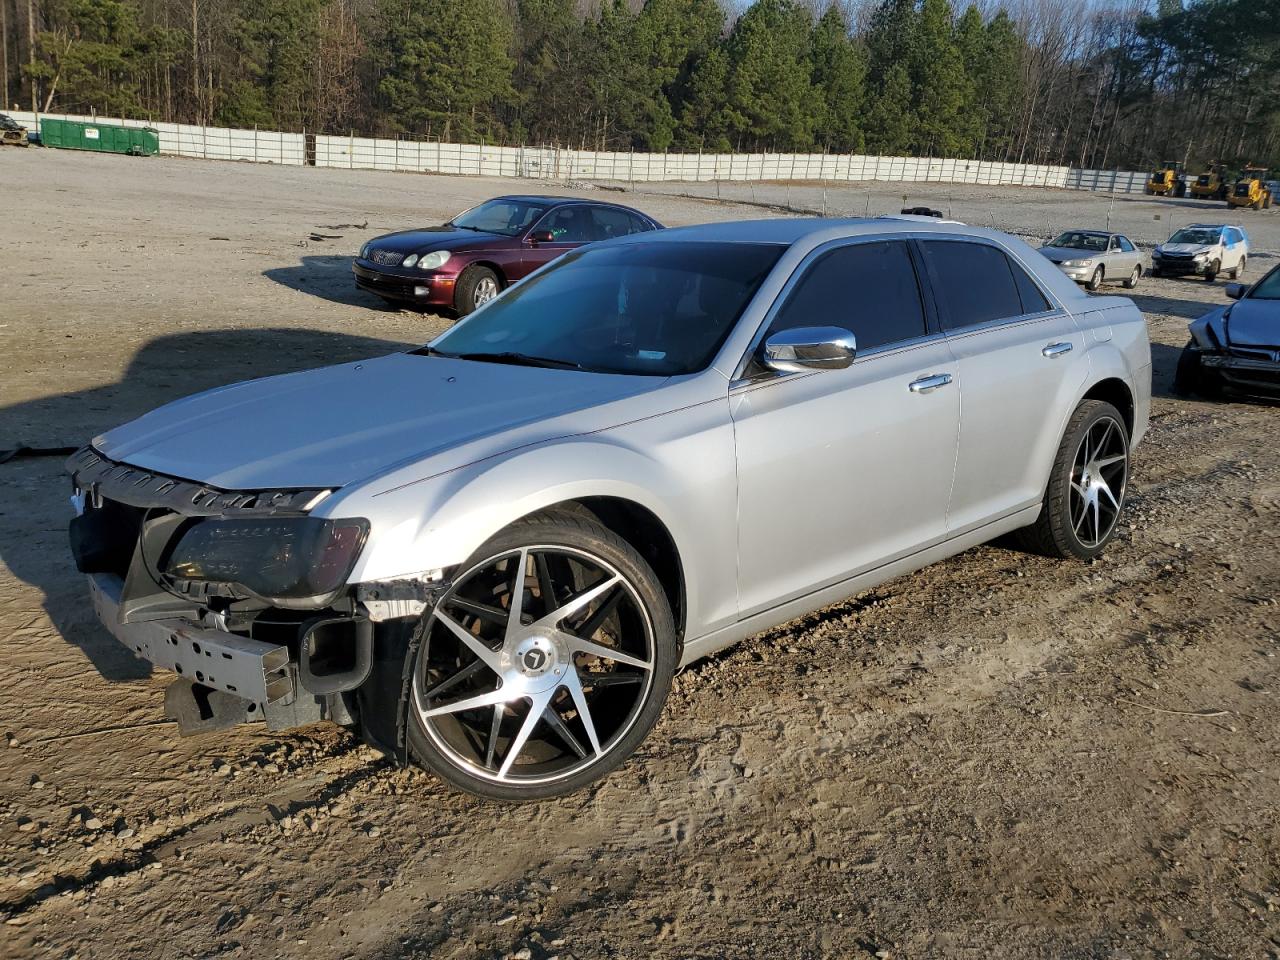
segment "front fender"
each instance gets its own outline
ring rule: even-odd
[[[633,502],[650,511],[665,526],[681,558],[687,602],[686,637],[693,637],[732,621],[737,616],[735,487],[732,427],[722,405],[707,404],[680,417],[658,417],[594,435],[552,441],[387,490],[344,490],[315,511],[320,516],[362,516],[371,522],[367,545],[349,579],[351,583],[394,580],[453,567],[463,562],[488,539],[514,521],[558,503],[589,497],[613,497]]]

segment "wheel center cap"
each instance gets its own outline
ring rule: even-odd
[[[536,635],[525,638],[517,647],[513,658],[515,667],[524,677],[541,677],[556,666],[558,658],[555,646],[549,639]]]

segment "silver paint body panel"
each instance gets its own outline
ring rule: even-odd
[[[1150,393],[1150,355],[1144,318],[1130,300],[1089,296],[1025,243],[995,232],[942,222],[796,220],[708,224],[608,242],[694,241],[773,242],[787,247],[708,369],[685,377],[652,378],[517,367],[406,354],[242,384],[176,402],[94,440],[96,448],[113,459],[223,488],[337,486],[312,512],[319,517],[366,517],[371,530],[350,582],[385,581],[454,567],[509,523],[552,504],[587,497],[618,497],[646,507],[665,525],[680,555],[686,598],[683,662],[1035,520],[1065,420],[1090,385],[1114,376],[1127,384],[1135,400],[1134,444],[1146,430]],[[823,244],[928,237],[958,238],[996,245],[1035,277],[1052,310],[863,354],[845,369],[772,374],[759,380],[743,379],[744,364],[797,268]],[[1050,356],[1044,350],[1063,342],[1070,350]]]

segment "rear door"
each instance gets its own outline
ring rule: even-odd
[[[956,366],[943,336],[926,320],[915,257],[906,241],[841,242],[813,253],[790,281],[761,336],[796,327],[837,326],[855,333],[858,356],[849,368],[776,374],[753,364],[729,387],[738,465],[739,589],[744,617],[830,585],[942,539],[956,453],[961,398],[951,381]]]
[[[969,530],[1041,501],[1050,465],[1073,401],[1089,371],[1083,336],[1069,313],[1057,305],[1025,269],[996,246],[980,238],[926,239],[919,243],[951,350],[956,355],[963,410],[954,482],[947,527],[954,534]]]

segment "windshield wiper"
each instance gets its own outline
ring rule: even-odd
[[[464,229],[476,232],[490,232],[474,226],[458,224],[452,222],[445,225],[447,226],[459,229]]]
[[[469,352],[457,354],[439,354],[457,359],[483,362],[502,363],[535,367],[583,370],[582,365],[572,361],[541,357],[515,352],[486,353],[482,352]]]

